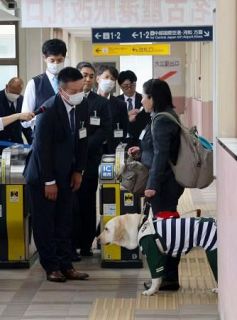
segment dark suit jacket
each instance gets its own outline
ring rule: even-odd
[[[128,142],[129,146],[140,145],[139,137],[142,131],[150,121],[150,115],[143,110],[137,115],[135,122],[129,122],[128,125],[128,132],[130,136],[130,139],[129,137]],[[141,103],[142,97],[142,95],[141,94],[136,92],[135,97],[135,108],[139,110],[142,105]],[[125,101],[125,99],[124,94],[120,95],[116,97],[122,100]]]
[[[78,131],[82,126],[82,122],[84,122],[84,126],[88,126],[88,105],[84,98],[80,105],[76,107],[75,116],[76,131],[74,137],[72,134],[66,109],[63,101],[59,95],[56,95],[45,102],[46,111],[43,113],[37,116],[34,139],[33,142],[32,149],[27,159],[24,174],[27,183],[31,184],[42,185],[46,182],[55,180],[59,187],[69,187],[70,183],[71,175],[74,171],[80,172],[85,169],[87,156],[87,138],[79,139]]]
[[[7,126],[4,130],[0,132],[0,140],[7,141],[9,141],[19,143],[23,143],[22,135],[22,131],[28,143],[31,144],[32,142],[32,132],[31,128],[23,128],[21,125],[20,121],[17,121]],[[0,117],[8,116],[14,113],[20,113],[22,108],[23,96],[21,96],[17,99],[16,104],[16,108],[15,112],[12,111],[9,106],[9,102],[5,94],[5,90],[1,90],[0,93]]]
[[[127,107],[126,103],[115,97],[111,95],[109,100],[110,104],[110,108],[112,116],[112,130],[110,138],[108,141],[108,148],[107,152],[111,153],[115,153],[115,150],[117,146],[120,142],[125,142],[126,136],[127,136],[128,124],[128,120]],[[119,128],[123,130],[123,137],[119,138],[115,138],[114,135],[114,130],[117,129],[117,123],[119,123]]]
[[[112,128],[112,119],[109,102],[106,98],[102,97],[95,93],[91,91],[87,97],[89,117],[94,117],[96,110],[96,115],[100,120],[100,125],[89,124],[88,137],[88,159],[86,169],[86,173],[90,175],[97,175],[98,171],[98,167],[100,163],[103,150],[103,142],[109,139],[111,134]]]

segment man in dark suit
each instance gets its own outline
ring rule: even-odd
[[[81,184],[83,171],[86,165],[87,149],[88,106],[85,100],[83,91],[83,78],[80,72],[74,68],[68,67],[61,70],[58,75],[59,85],[59,93],[45,102],[46,111],[40,115],[38,115],[32,149],[28,157],[24,174],[26,180],[29,193],[32,216],[34,238],[39,255],[41,264],[45,270],[47,275],[47,280],[57,282],[63,282],[67,279],[74,280],[83,280],[87,278],[87,274],[79,272],[73,268],[71,261],[71,239],[72,217],[72,200],[73,192],[79,189]]]
[[[127,106],[128,116],[129,120],[128,129],[128,135],[126,141],[128,143],[128,147],[135,146],[139,146],[140,142],[139,138],[146,126],[150,120],[150,116],[143,110],[141,102],[142,98],[142,95],[136,91],[136,85],[137,77],[133,71],[127,70],[128,71],[123,71],[119,73],[118,79],[118,83],[123,92],[123,94],[116,97],[126,102]]]
[[[111,131],[111,114],[108,100],[93,92],[92,89],[95,83],[95,69],[89,62],[80,62],[77,66],[84,78],[84,85],[83,89],[88,102],[89,112],[88,149],[88,159],[81,186],[76,195],[74,212],[73,235],[73,259],[76,261],[81,260],[76,251],[77,247],[81,249],[80,254],[83,256],[92,256],[91,246],[96,232],[96,194],[98,183],[98,169],[103,152],[103,143],[110,137]]]
[[[17,77],[13,77],[7,84],[5,89],[0,91],[0,117],[5,117],[17,113],[21,113],[23,97],[21,93],[23,89],[23,80]],[[18,143],[23,143],[22,132],[30,145],[32,142],[32,132],[31,128],[22,128],[20,121],[17,121],[6,127],[4,131],[0,132],[0,140]],[[0,147],[0,152],[4,149]]]
[[[115,88],[116,82],[118,78],[118,72],[116,68],[112,66],[106,65],[102,65],[98,68],[97,72],[98,94],[108,99],[110,104],[110,108],[112,116],[112,133],[106,144],[104,149],[104,153],[115,153],[116,148],[120,142],[125,142],[127,134],[128,128],[128,120],[127,107],[125,103],[116,97],[113,96],[111,92]]]

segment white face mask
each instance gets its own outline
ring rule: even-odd
[[[47,62],[47,69],[51,74],[56,75],[64,68],[64,62],[58,63],[59,64]]]
[[[9,101],[14,102],[20,97],[20,95],[12,93],[10,93],[6,92],[6,96]]]
[[[69,104],[74,105],[79,105],[82,101],[84,97],[84,92],[78,92],[78,93],[71,95],[70,95],[67,93],[66,93],[69,98],[67,99],[64,98]]]
[[[99,82],[99,88],[102,92],[107,93],[109,93],[114,89],[115,85],[115,81],[108,79],[101,79]]]

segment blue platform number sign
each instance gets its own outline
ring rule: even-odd
[[[101,166],[100,179],[103,180],[110,180],[114,178],[114,165],[112,164],[102,164]]]

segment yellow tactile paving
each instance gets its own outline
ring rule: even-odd
[[[182,257],[180,263],[179,270],[181,289],[177,292],[161,292],[158,294],[150,297],[142,296],[141,293],[142,289],[139,285],[139,291],[136,299],[130,298],[125,299],[117,298],[97,298],[94,303],[88,320],[134,320],[136,311],[140,311],[144,314],[146,311],[150,313],[164,310],[177,311],[183,306],[188,305],[217,305],[217,295],[210,290],[216,286],[214,279],[207,261],[205,252],[200,249],[195,249],[187,255]],[[195,203],[193,200],[192,191],[186,189],[179,203],[179,213],[189,216],[197,214],[191,210],[202,209],[202,216],[215,216],[216,205],[215,200],[215,190],[213,186],[204,190],[198,190],[195,195]],[[145,273],[140,273],[142,278]]]

